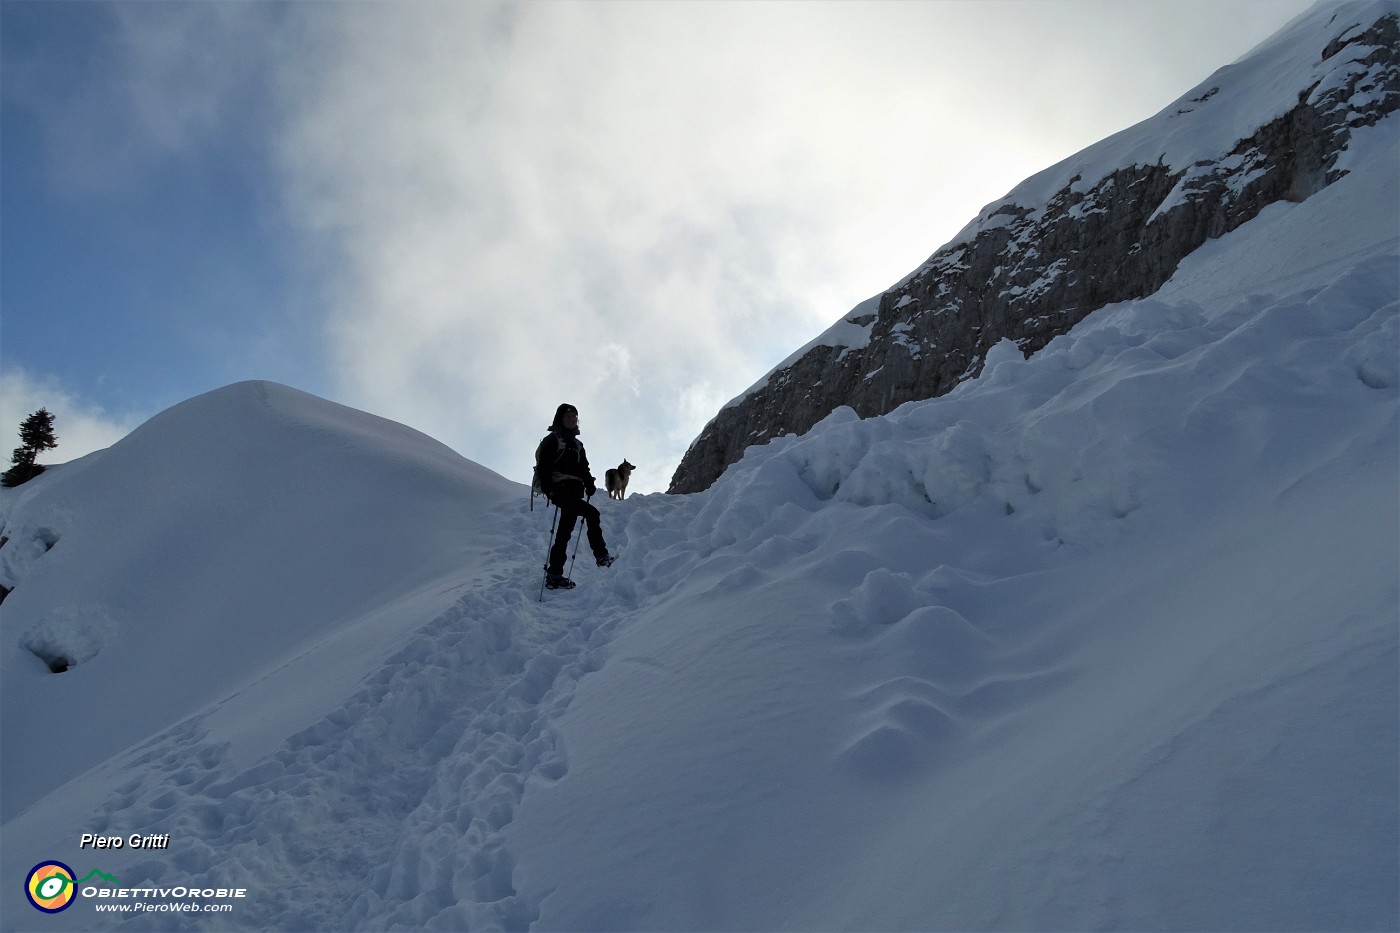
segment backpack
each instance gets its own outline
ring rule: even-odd
[[[551,490],[549,480],[549,474],[558,456],[558,441],[553,432],[544,438],[537,447],[535,454],[535,461],[533,470],[531,492],[531,510],[533,510],[536,495],[543,495],[549,503]],[[548,464],[544,464],[546,446],[554,441],[554,455]]]

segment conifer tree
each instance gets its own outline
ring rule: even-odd
[[[0,477],[0,483],[7,487],[18,486],[43,472],[44,467],[36,463],[38,455],[43,451],[54,449],[57,445],[57,437],[54,432],[54,416],[45,409],[41,409],[27,417],[20,427],[20,438],[22,446],[12,451],[12,467]]]

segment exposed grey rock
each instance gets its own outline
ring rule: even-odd
[[[864,327],[869,335],[863,346],[814,346],[739,401],[722,409],[692,444],[674,473],[670,493],[704,490],[750,446],[787,433],[804,433],[838,406],[848,405],[864,418],[887,413],[904,402],[940,396],[979,372],[989,348],[1008,337],[1030,355],[1098,308],[1155,293],[1193,249],[1248,222],[1273,202],[1305,200],[1343,175],[1336,165],[1355,127],[1373,125],[1400,106],[1400,18],[1389,13],[1367,28],[1342,31],[1322,47],[1312,86],[1300,88],[1296,106],[1239,141],[1230,152],[1175,170],[1164,163],[1126,165],[1098,179],[1073,178],[1043,205],[1000,204],[982,219],[974,236],[942,248],[908,278],[879,297],[876,312],[867,302],[843,319],[848,327]],[[1209,106],[1219,88],[1209,88],[1162,117],[1167,122]]]

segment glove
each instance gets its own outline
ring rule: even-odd
[[[590,480],[586,486],[586,492],[589,499],[596,493],[596,484]]]

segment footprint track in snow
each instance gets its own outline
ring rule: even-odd
[[[503,837],[529,784],[557,782],[567,774],[568,762],[552,724],[567,708],[579,678],[599,667],[617,617],[597,618],[604,592],[537,602],[538,559],[530,513],[513,505],[517,532],[488,553],[496,572],[468,588],[450,607],[420,629],[341,706],[289,738],[273,753],[235,772],[222,766],[228,744],[212,741],[201,716],[184,721],[136,750],[128,766],[136,775],[102,805],[100,832],[171,833],[172,850],[126,868],[128,886],[178,878],[180,884],[251,888],[258,894],[233,917],[239,927],[384,928],[391,926],[524,929],[537,917],[537,908],[518,896],[513,885],[514,860]],[[143,915],[137,926],[176,929],[202,927],[199,915]]]

